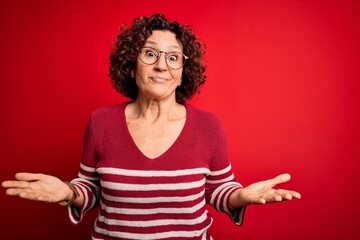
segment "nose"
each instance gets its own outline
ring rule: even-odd
[[[159,57],[157,61],[154,66],[155,66],[156,69],[160,70],[164,71],[162,70],[167,70],[166,55],[167,54],[163,52],[159,52]]]

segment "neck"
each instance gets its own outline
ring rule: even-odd
[[[181,118],[181,111],[184,107],[182,105],[176,102],[175,98],[163,100],[151,99],[147,99],[139,97],[133,102],[133,107],[131,113],[131,118],[141,118],[146,119],[152,121],[165,120],[169,120]]]

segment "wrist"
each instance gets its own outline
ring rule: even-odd
[[[228,199],[228,206],[231,210],[234,209],[241,207],[242,206],[238,203],[240,203],[240,199],[239,198],[240,194],[239,194],[242,189],[237,189],[231,193]]]
[[[74,185],[72,183],[64,181],[64,183],[68,186],[69,192],[68,197],[66,199],[59,202],[60,205],[67,206],[71,205],[76,199],[76,198],[80,196],[79,192],[78,191]]]
[[[241,193],[243,190],[243,188],[240,188],[231,193],[228,200],[228,207],[229,205],[230,209],[234,209],[238,208],[245,207],[248,205],[244,200]]]

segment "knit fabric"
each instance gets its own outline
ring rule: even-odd
[[[100,204],[99,212],[92,231],[92,239],[146,239],[150,240],[159,239],[212,239],[207,230],[213,221],[206,208],[206,203],[211,204],[216,210],[227,213],[236,224],[241,225],[245,208],[230,210],[228,204],[229,195],[241,186],[234,177],[228,157],[227,144],[223,128],[218,117],[211,113],[206,112],[190,105],[186,105],[187,114],[185,124],[179,136],[170,148],[160,156],[154,159],[150,159],[143,154],[136,145],[131,136],[126,123],[125,110],[127,103],[99,108],[91,116],[85,131],[83,156],[78,177],[72,181],[84,194],[85,200],[80,208],[73,206],[68,207],[70,221],[75,224],[79,223],[87,212]]]

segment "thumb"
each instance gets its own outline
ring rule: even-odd
[[[283,174],[281,174],[272,179],[269,180],[269,184],[270,183],[272,187],[279,184],[287,182],[291,179],[291,175],[287,173]]]

